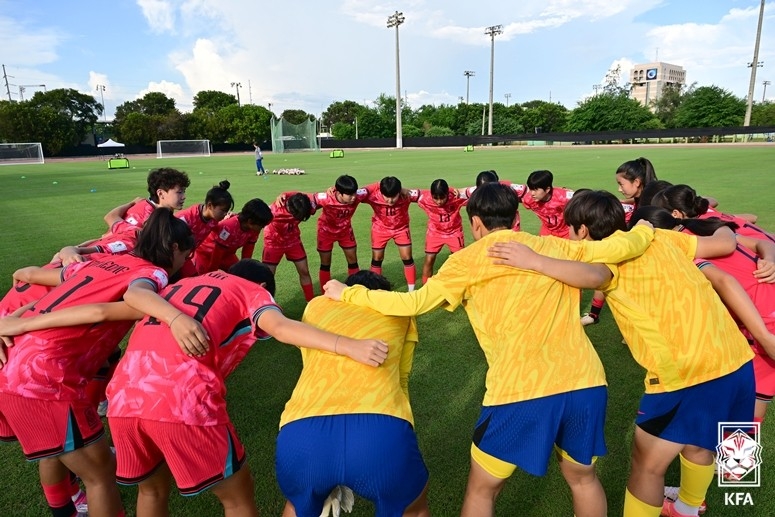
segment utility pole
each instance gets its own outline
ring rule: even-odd
[[[105,85],[97,85],[96,88],[98,92],[99,90],[101,97],[101,101],[103,109],[103,120],[106,121],[106,111],[104,101],[104,92],[106,88]]]
[[[46,91],[46,85],[44,84],[41,84],[37,85],[19,85],[19,97],[20,102],[24,100],[23,94],[26,89],[30,87],[39,88],[43,88],[44,92]]]
[[[767,80],[766,80],[762,82],[763,86],[763,90],[762,99],[762,103],[766,102],[765,101],[766,96],[766,92],[767,86],[771,84],[771,81]]]
[[[763,62],[758,61],[759,47],[760,42],[763,19],[765,4],[765,0],[761,0],[755,44],[753,58],[752,62],[747,65],[751,68],[751,72],[747,102],[747,106],[743,126],[749,126],[751,117],[754,91],[756,78],[756,68],[763,66]]]
[[[474,76],[476,72],[472,71],[467,71],[469,70],[465,71],[464,70],[464,75],[466,78],[466,96],[465,101],[467,106],[469,103],[469,95],[470,77]]]
[[[249,102],[252,106],[253,103],[252,100],[252,91],[251,82],[249,79],[248,83],[249,87]]]
[[[506,107],[510,106],[509,105],[509,100],[511,96],[511,93],[505,93],[504,96],[506,100]]]
[[[240,97],[239,90],[242,86],[241,83],[237,82],[231,82],[231,86],[236,88],[236,95],[238,103],[238,107],[240,107],[241,106],[240,101]]]
[[[2,67],[3,71],[3,77],[5,84],[6,89],[9,102],[10,101],[12,101],[9,85],[8,80],[9,78],[13,78],[13,76],[8,76],[6,72],[5,66],[3,63]]]
[[[491,52],[490,75],[489,98],[489,112],[488,131],[488,135],[492,135],[493,129],[493,96],[494,74],[494,44],[495,36],[503,33],[503,25],[495,25],[486,28],[485,34],[491,36]]]
[[[396,11],[394,14],[389,16],[387,22],[387,28],[391,28],[395,27],[396,31],[396,117],[396,149],[402,149],[402,112],[400,86],[400,64],[399,41],[399,26],[404,23],[405,18],[402,12]]]
[[[597,96],[599,91],[602,87],[600,84],[593,84],[592,87],[595,93],[595,96]]]

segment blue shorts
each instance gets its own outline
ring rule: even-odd
[[[577,463],[591,465],[594,457],[604,455],[607,451],[604,438],[604,429],[607,398],[606,386],[599,386],[503,405],[483,407],[474,432],[473,443],[482,451],[504,462],[510,463],[533,475],[540,476],[545,475],[555,445],[565,452]]]
[[[713,451],[718,444],[718,422],[753,422],[755,399],[755,385],[752,361],[748,361],[736,371],[716,379],[672,392],[643,395],[636,420],[636,425],[649,434],[675,443],[692,445]]]
[[[420,496],[428,480],[428,472],[421,455],[413,429],[407,421],[391,416],[376,414],[350,414],[312,417],[290,422],[281,428],[277,438],[276,459],[276,472],[278,483],[284,495],[294,506],[298,517],[318,517],[321,513],[324,501],[337,485],[349,486],[357,495],[374,502],[377,517],[401,516],[406,508]]]

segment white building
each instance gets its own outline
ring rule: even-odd
[[[631,97],[637,100],[643,105],[648,106],[652,102],[660,97],[664,88],[668,86],[676,85],[680,87],[685,84],[685,70],[680,66],[662,62],[652,62],[650,63],[634,65],[630,72]]]

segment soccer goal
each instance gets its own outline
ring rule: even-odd
[[[180,157],[203,157],[210,156],[210,140],[159,140],[157,143],[157,158]]]
[[[282,153],[294,151],[319,151],[319,146],[316,134],[316,121],[308,119],[300,124],[293,124],[281,118],[279,119],[273,119],[270,123],[271,130],[272,148],[273,153]]]
[[[42,164],[44,163],[44,158],[41,143],[0,143],[0,165]]]

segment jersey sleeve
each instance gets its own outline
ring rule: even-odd
[[[168,275],[163,269],[155,267],[144,267],[138,269],[130,279],[129,286],[138,282],[143,282],[151,284],[155,292],[159,293],[162,289],[168,285],[169,281]]]
[[[255,335],[257,339],[265,340],[271,337],[269,334],[259,327],[258,322],[260,316],[267,310],[276,310],[282,313],[281,309],[269,292],[262,288],[259,288],[249,305],[251,316],[251,321],[253,324],[255,331]]]
[[[642,255],[649,246],[654,237],[654,230],[644,225],[638,225],[628,232],[617,231],[608,238],[598,241],[567,241],[563,239],[556,238],[565,244],[572,259],[590,263],[616,264]]]
[[[342,301],[365,307],[370,308],[384,315],[397,316],[413,316],[425,313],[444,304],[445,299],[440,289],[434,289],[430,278],[428,282],[418,290],[406,293],[393,292],[378,290],[371,290],[359,285],[346,288],[342,293]]]

